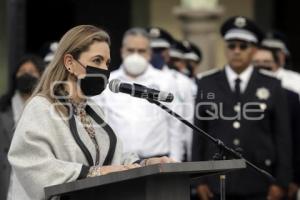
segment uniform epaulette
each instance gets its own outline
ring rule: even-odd
[[[274,78],[277,78],[274,72],[268,70],[262,69],[257,70],[260,72],[258,73],[260,73],[267,76]]]
[[[212,75],[220,71],[222,69],[216,68],[214,69],[213,69],[200,73],[196,75],[197,79],[200,79],[207,76]]]

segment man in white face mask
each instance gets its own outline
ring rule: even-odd
[[[180,161],[183,148],[182,135],[182,124],[176,119],[155,105],[150,103],[146,100],[132,97],[126,94],[121,93],[117,94],[113,93],[108,88],[100,95],[94,99],[104,108],[104,112],[107,112],[107,121],[116,133],[123,141],[123,147],[125,152],[136,152],[142,158],[146,158],[156,156],[169,156],[174,159]],[[146,31],[140,28],[134,28],[128,30],[124,35],[121,50],[121,54],[123,62],[119,69],[111,73],[110,79],[118,79],[123,82],[136,83],[160,90],[174,93],[176,88],[172,77],[167,75],[156,69],[149,63],[151,56],[150,40]],[[181,114],[181,107],[177,105],[177,100],[175,96],[174,102],[167,104],[168,106]]]
[[[121,55],[123,60],[123,64],[122,67],[127,75],[134,79],[144,74],[145,72],[148,68],[149,62],[151,55],[151,50],[149,46],[149,41],[147,37],[147,35],[142,35],[144,34],[142,29],[131,29],[125,35],[123,40],[123,44],[121,50]]]

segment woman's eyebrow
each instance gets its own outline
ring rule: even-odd
[[[92,59],[97,58],[101,58],[99,59],[104,60],[104,57],[103,56],[99,54],[100,55],[96,55],[92,57]]]

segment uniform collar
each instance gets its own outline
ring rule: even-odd
[[[285,69],[281,67],[277,69],[278,70],[274,72],[275,76],[278,78],[282,78],[283,74],[284,76]]]
[[[249,65],[241,74],[237,74],[229,65],[226,65],[225,68],[225,73],[231,89],[233,92],[235,88],[235,81],[238,77],[241,81],[240,85],[241,91],[242,92],[244,92],[247,86],[254,69],[253,65]]]

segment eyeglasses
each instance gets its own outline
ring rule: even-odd
[[[237,48],[238,46],[240,50],[244,50],[248,49],[251,45],[250,43],[242,42],[239,43],[235,42],[228,42],[227,47],[228,49],[233,50]]]

